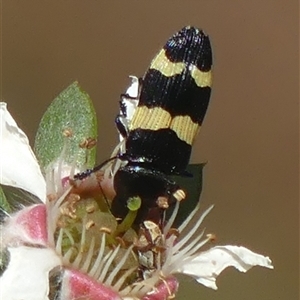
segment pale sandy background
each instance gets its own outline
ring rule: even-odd
[[[32,141],[41,116],[53,98],[64,88],[76,79],[91,96],[96,106],[100,127],[99,162],[107,157],[116,142],[117,137],[113,122],[118,106],[119,94],[126,88],[128,74],[142,75],[154,54],[172,33],[189,24],[203,28],[211,37],[214,53],[214,83],[212,99],[202,132],[196,142],[192,158],[193,162],[209,161],[205,171],[204,193],[202,198],[203,208],[212,203],[216,205],[205,224],[208,230],[217,234],[217,243],[241,244],[271,257],[275,266],[274,271],[257,268],[244,275],[228,268],[218,280],[219,288],[217,292],[202,287],[189,278],[183,278],[177,299],[268,300],[278,299],[287,300],[299,300],[299,257],[298,252],[299,228],[298,215],[299,211],[298,114],[298,67],[298,1],[275,0],[231,1],[212,0],[194,1],[103,1],[39,1],[3,0],[2,5],[2,76],[1,98],[8,102],[10,110]]]

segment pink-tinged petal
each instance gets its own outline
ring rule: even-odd
[[[182,268],[178,272],[194,277],[198,282],[212,289],[217,289],[216,282],[217,276],[226,268],[231,266],[234,267],[241,272],[246,272],[254,266],[260,266],[272,269],[273,268],[271,260],[268,257],[255,253],[244,247],[238,246],[218,246],[201,253],[196,257],[190,261],[182,264]]]
[[[154,291],[148,294],[141,299],[143,300],[166,300],[171,298],[177,292],[179,284],[176,278],[174,277],[169,277],[163,281],[156,287]]]
[[[8,248],[10,255],[10,260],[7,268],[0,279],[0,285],[1,289],[0,294],[0,298],[4,300],[14,300],[18,299],[27,300],[48,300],[49,284],[48,276],[50,271],[56,266],[60,265],[60,260],[53,250],[45,248],[34,248],[22,246],[15,248]]]
[[[35,195],[45,203],[46,199],[46,184],[35,156],[30,146],[26,135],[18,126],[8,111],[6,103],[0,101],[0,178],[0,183],[6,185],[21,188]]]
[[[47,218],[46,205],[40,204],[25,208],[8,218],[2,230],[2,245],[16,245],[26,243],[42,245],[46,245],[48,240],[47,235]]]
[[[63,278],[61,293],[61,299],[66,300],[80,299],[97,300],[119,300],[123,299],[114,291],[110,288],[105,286],[94,280],[88,276],[76,270],[70,269],[66,269],[64,273]]]

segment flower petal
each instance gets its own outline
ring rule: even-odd
[[[40,245],[46,246],[48,242],[47,225],[47,216],[46,205],[42,204],[34,205],[23,209],[12,215],[7,220],[5,224],[0,231],[1,241],[1,246],[17,246],[21,244],[27,244]]]
[[[75,299],[102,300],[121,300],[121,297],[112,289],[94,280],[88,276],[76,270],[66,269],[64,272],[62,284],[61,297],[60,299],[69,300]]]
[[[196,257],[183,265],[181,269],[178,272],[194,277],[198,282],[208,287],[213,289],[217,289],[216,283],[216,279],[219,274],[226,268],[232,266],[239,270],[241,272],[246,272],[254,266],[259,266],[266,267],[271,269],[273,268],[271,260],[269,258],[259,254],[255,253],[244,247],[234,246],[218,246],[206,251],[201,253]]]
[[[18,126],[8,111],[6,103],[0,102],[0,159],[0,183],[6,185],[21,188],[35,195],[45,203],[46,198],[46,185],[35,156],[30,146],[26,135]]]
[[[1,293],[1,299],[12,300],[16,299],[31,300],[48,300],[49,286],[48,274],[51,269],[60,264],[60,260],[53,250],[50,249],[34,248],[22,246],[15,248],[8,248],[10,255],[10,260],[9,265],[0,279]]]

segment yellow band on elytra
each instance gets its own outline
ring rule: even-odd
[[[137,108],[129,127],[130,131],[137,129],[156,130],[169,128],[173,130],[177,134],[178,138],[186,142],[187,144],[192,145],[192,144],[200,126],[197,123],[193,122],[190,116],[176,116],[172,118],[171,114],[164,109],[160,107],[149,108],[145,106],[141,106]]]

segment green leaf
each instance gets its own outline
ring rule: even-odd
[[[3,221],[4,217],[20,210],[25,207],[35,204],[37,204],[41,203],[41,200],[34,195],[22,189],[11,186],[5,185],[0,185],[0,223]]]
[[[57,96],[48,108],[41,121],[36,135],[34,149],[42,170],[45,170],[46,167],[60,156],[64,145],[67,145],[66,154],[64,157],[67,163],[74,163],[75,159],[78,167],[85,166],[88,168],[94,167],[96,156],[96,151],[95,147],[89,150],[79,148],[79,145],[88,138],[97,138],[97,125],[96,114],[91,100],[88,94],[79,87],[78,82],[74,82]],[[62,134],[67,131],[71,133],[71,137],[67,138]]]
[[[0,251],[0,277],[2,276],[4,272],[7,268],[9,264],[10,260],[10,254],[7,248],[2,248]]]
[[[179,176],[172,176],[171,178],[185,191],[186,195],[186,199],[182,200],[180,204],[179,210],[173,226],[177,227],[183,222],[200,201],[200,196],[202,191],[203,177],[203,170],[205,163],[200,164],[191,164],[187,167],[186,171],[192,175],[187,177]],[[173,210],[167,210],[167,216],[169,216]]]
[[[2,186],[0,186],[0,222],[1,224],[1,220],[5,215],[6,213],[10,213],[11,211],[8,201],[2,188]],[[2,215],[3,213],[3,217]]]

